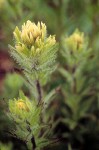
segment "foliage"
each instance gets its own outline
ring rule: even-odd
[[[11,150],[11,144],[5,145],[1,143],[0,144],[0,150]]]
[[[12,50],[11,52],[11,56],[14,57],[14,58],[24,70],[24,72],[30,82],[34,80],[34,79],[39,80],[45,80],[48,75],[53,71],[55,67],[54,63],[56,58],[56,51],[57,49],[56,44],[55,37],[50,35],[47,39],[47,33],[45,24],[37,22],[39,23],[37,25],[28,21],[27,22],[25,26],[25,23],[22,27],[22,31],[18,31],[20,30],[16,27],[15,31],[14,32],[15,42],[16,40],[15,47],[15,51],[14,48],[10,46]],[[27,64],[25,63],[26,61],[27,63]]]
[[[45,133],[41,133],[41,129],[43,129],[47,126],[43,123],[41,123],[40,118],[41,120],[41,115],[43,107],[43,104],[38,104],[38,102],[33,100],[31,102],[27,97],[26,98],[22,92],[20,92],[20,96],[18,100],[14,99],[9,101],[9,106],[10,114],[8,114],[14,121],[16,126],[14,130],[12,128],[13,134],[14,136],[23,140],[28,145],[30,150],[32,149],[32,147],[35,149],[37,145],[37,149],[41,148],[43,146],[47,144],[45,143],[49,143],[46,137]],[[42,136],[39,135],[42,134]]]
[[[96,87],[97,90],[94,90],[94,93],[92,93],[94,87],[94,83],[96,79],[95,75],[98,76],[99,72],[97,71],[94,72],[94,64],[92,68],[92,66],[93,62],[95,65],[97,61],[94,49],[89,48],[88,40],[89,39],[85,37],[83,33],[80,33],[77,29],[73,34],[68,37],[63,37],[62,42],[62,48],[61,52],[64,60],[63,62],[63,66],[59,67],[59,72],[63,77],[65,81],[62,86],[62,93],[64,98],[63,103],[64,105],[62,109],[62,116],[63,116],[60,121],[62,123],[68,128],[69,132],[65,133],[63,131],[63,137],[68,138],[73,138],[72,135],[80,143],[84,142],[84,140],[83,135],[88,132],[92,129],[88,126],[88,128],[84,122],[83,124],[83,120],[86,121],[91,120],[89,121],[93,124],[95,129],[95,124],[98,124],[98,116],[94,113],[95,103],[99,104],[98,103],[98,99],[97,94],[98,87]],[[77,132],[77,134],[73,135],[73,132]],[[91,70],[89,69],[91,66]],[[97,110],[99,109],[97,106]]]
[[[40,84],[42,79],[52,72],[55,65],[56,53],[56,44],[55,37],[51,36],[50,35],[47,39],[47,33],[45,24],[41,23],[36,24],[31,22],[32,21],[27,21],[27,23],[22,26],[22,31],[20,31],[17,26],[14,32],[14,36],[16,41],[15,43],[15,47],[14,49],[11,45],[10,48],[11,48],[10,52],[12,57],[18,62],[30,84],[30,86],[33,81],[33,85],[34,89],[37,88],[37,92],[36,90],[34,96],[35,99],[30,102],[28,98],[26,98],[22,92],[20,94],[18,100],[14,99],[9,101],[9,108],[10,114],[9,112],[8,116],[11,116],[14,121],[16,125],[16,129],[14,129],[14,135],[24,141],[28,145],[30,150],[33,149],[39,149],[51,143],[47,140],[46,136],[47,128],[44,132],[43,130],[45,130],[43,128],[47,126],[46,123],[42,124],[42,111],[45,104],[45,103],[42,96]],[[37,97],[35,97],[36,93],[38,94]]]
[[[13,74],[8,74],[6,77],[4,85],[5,87],[3,93],[0,97],[1,98],[5,97],[7,99],[17,97],[20,89],[24,86],[25,83],[24,79],[18,74],[16,73],[11,73]],[[10,92],[10,96],[9,94]]]
[[[0,132],[2,129],[3,135],[0,133],[0,141],[6,141],[6,136],[7,140],[12,142],[14,146],[13,149],[17,149],[22,150],[27,149],[54,149],[61,150],[65,149],[72,150],[70,149],[83,150],[99,150],[99,82],[98,84],[99,76],[99,23],[98,19],[99,13],[99,0],[71,0],[73,1],[65,0],[16,0],[0,0],[0,50],[8,52],[8,43],[9,45],[9,51],[10,55],[16,63],[15,64],[12,72],[17,72],[8,74],[5,79],[5,86],[4,90],[0,95]],[[6,134],[9,132],[11,134],[7,138]],[[51,36],[48,36],[50,32]],[[14,39],[12,39],[14,33]],[[0,76],[2,71],[0,70]],[[23,90],[20,93],[19,90]]]

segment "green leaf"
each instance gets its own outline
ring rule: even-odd
[[[19,98],[24,100],[25,98],[26,100],[26,97],[21,89],[19,92]]]

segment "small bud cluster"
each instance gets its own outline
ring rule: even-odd
[[[75,32],[70,36],[65,39],[66,46],[67,44],[68,46],[68,47],[72,52],[77,51],[79,52],[83,47],[84,43],[84,34],[77,31]]]
[[[22,100],[24,99],[17,99],[19,100],[15,99],[14,100],[10,100],[9,103],[9,107],[10,113],[11,113],[16,116],[21,118],[25,119],[26,116],[29,115],[29,114],[31,110],[32,104],[28,99]],[[28,115],[23,115],[26,114]]]

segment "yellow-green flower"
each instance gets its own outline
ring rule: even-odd
[[[27,133],[27,125],[31,125],[30,126],[35,128],[34,126],[38,127],[37,126],[39,125],[41,112],[42,112],[42,105],[38,105],[40,106],[36,105],[39,104],[35,101],[30,101],[27,97],[23,96],[22,97],[24,98],[19,97],[21,98],[17,99],[9,100],[9,117],[13,118],[13,119],[17,125],[19,125],[26,130]],[[23,125],[23,123],[24,124],[24,128]]]
[[[29,115],[29,111],[30,112],[32,108],[32,104],[28,99],[22,100],[24,99],[17,99],[19,100],[13,99],[15,100],[10,100],[9,103],[9,109],[11,114],[12,112],[12,114],[24,119],[28,117],[26,116]]]
[[[32,81],[34,80],[38,80],[39,79],[42,84],[46,83],[49,74],[50,74],[55,70],[56,66],[56,61],[58,46],[57,42],[56,44],[55,36],[49,35],[48,37],[47,32],[46,26],[44,23],[40,22],[39,22],[36,24],[28,20],[27,22],[23,24],[21,29],[20,29],[17,27],[15,28],[14,35],[15,44],[14,47],[10,45],[9,46],[11,55],[22,68],[27,78]]]
[[[16,27],[16,28],[13,34],[14,34],[15,41],[16,43],[15,42],[15,47],[16,51],[20,52],[18,53],[23,53],[30,56],[31,55],[35,56],[33,55],[40,53],[45,47],[49,47],[48,48],[52,46],[56,43],[55,36],[51,36],[51,34],[47,39],[47,34],[46,25],[43,23],[38,22],[37,25],[28,20],[27,22],[22,25],[22,29],[20,31],[18,27]]]
[[[77,31],[75,32],[71,35],[65,39],[65,42],[68,47],[71,51],[78,51],[82,49],[83,48],[84,40],[84,34]]]

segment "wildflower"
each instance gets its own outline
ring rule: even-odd
[[[34,55],[36,53],[40,53],[46,46],[49,47],[53,46],[56,42],[55,37],[50,35],[47,39],[47,34],[46,25],[43,23],[38,22],[37,25],[28,20],[27,22],[22,25],[22,29],[20,31],[18,27],[16,27],[16,28],[13,34],[14,34],[15,41],[16,41],[15,45],[15,49],[20,53],[23,53],[30,56],[32,54]]]
[[[11,114],[12,112],[12,114],[21,118],[25,119],[30,112],[31,110],[32,105],[30,101],[27,99],[22,100],[24,99],[17,99],[19,100],[15,99],[13,100],[9,100],[9,109]]]
[[[10,45],[10,52],[12,57],[14,58],[24,71],[25,76],[31,80],[31,81],[39,79],[42,84],[45,84],[48,78],[48,74],[50,74],[55,70],[56,66],[56,61],[57,53],[56,55],[58,48],[58,44],[56,43],[55,36],[49,35],[48,37],[47,35],[47,31],[45,23],[39,22],[36,24],[28,20],[27,22],[23,24],[21,30],[17,27],[16,26],[14,33],[13,31],[15,42],[15,43],[14,47]],[[31,74],[31,76],[28,75]]]
[[[77,32],[75,32],[70,36],[65,39],[66,44],[67,44],[69,49],[72,51],[78,51],[82,49],[83,48],[84,40],[84,34],[76,31]]]
[[[9,117],[13,118],[14,121],[21,125],[23,122],[23,124],[27,124],[27,122],[32,126],[38,125],[38,124],[40,120],[40,116],[42,109],[42,105],[40,105],[38,106],[36,101],[31,101],[26,97],[24,96],[26,95],[21,95],[23,96],[18,99],[9,100]]]

